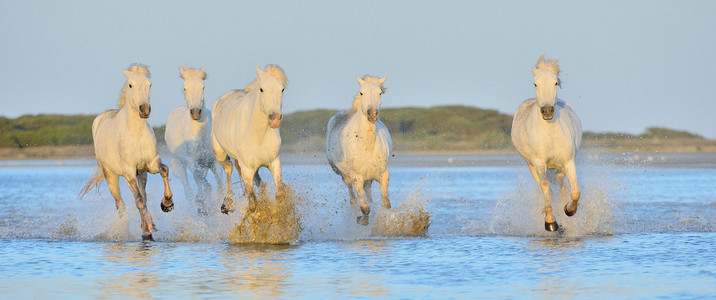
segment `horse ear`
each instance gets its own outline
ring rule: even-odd
[[[262,70],[261,69],[257,64],[256,70],[258,75],[263,75],[261,74],[266,73]]]
[[[532,71],[533,76],[536,76],[537,72],[537,69],[533,68],[531,68],[531,73]]]
[[[180,69],[180,76],[182,79],[186,79],[185,76],[185,72],[186,72],[188,68],[184,66],[182,66],[178,69]]]
[[[123,70],[123,74],[129,79],[129,74],[130,72],[126,70]]]
[[[360,86],[361,84],[361,87],[364,83],[364,81],[358,74],[357,76],[357,80]]]
[[[385,76],[379,80],[380,84],[380,85],[384,85],[383,84],[387,78],[387,75]]]

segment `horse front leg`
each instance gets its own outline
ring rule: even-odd
[[[244,184],[245,193],[248,197],[248,212],[255,212],[257,207],[257,201],[254,188],[253,180],[257,170],[253,169],[251,171],[249,167],[243,166],[240,170],[240,175]]]
[[[268,168],[272,175],[275,183],[276,189],[276,200],[281,201],[285,198],[286,194],[286,190],[282,178],[282,170],[279,157],[277,157],[273,162],[269,163]]]
[[[140,214],[141,222],[141,227],[143,232],[142,237],[143,240],[153,240],[152,233],[154,231],[152,219],[148,211],[146,204],[146,199],[143,195],[138,184],[137,172],[136,169],[131,169],[129,170],[125,170],[123,174],[128,185],[132,193],[135,198],[135,202],[138,210]]]
[[[358,223],[364,226],[367,226],[369,221],[370,205],[366,198],[365,190],[365,186],[366,182],[363,178],[358,177],[353,179],[353,183],[354,189],[358,195],[358,198],[360,202],[360,208],[363,215],[358,217],[357,220]]]
[[[121,194],[119,184],[119,175],[115,174],[101,166],[99,167],[103,173],[104,177],[107,182],[108,187],[110,191],[116,202],[116,207],[119,213],[120,217],[124,217],[125,213],[125,206],[124,202],[121,197]]]
[[[550,196],[550,185],[546,173],[546,165],[541,165],[533,166],[529,164],[528,165],[535,180],[540,187],[542,191],[545,203],[544,208],[544,214],[545,230],[550,231],[554,231],[558,230],[559,226],[556,221],[552,213],[551,201]]]
[[[389,171],[386,170],[381,176],[379,182],[381,190],[382,206],[385,208],[390,209],[391,205],[388,194],[389,176],[390,178]]]
[[[568,216],[572,216],[576,213],[579,199],[581,195],[581,192],[578,186],[576,168],[574,160],[570,160],[565,166],[565,172],[570,184],[571,198],[572,202],[568,203],[564,208],[565,214]]]
[[[198,212],[203,215],[208,214],[208,209],[206,206],[205,196],[211,194],[211,187],[209,183],[206,178],[207,173],[208,169],[201,166],[197,166],[195,170],[193,170],[193,176],[196,183],[198,192],[195,198],[198,208]]]
[[[175,176],[178,177],[184,189],[186,200],[190,199],[192,194],[191,188],[189,184],[187,176],[186,163],[183,161],[176,158],[172,158],[172,164],[174,171]]]
[[[154,160],[148,165],[148,169],[149,173],[154,174],[160,173],[163,180],[164,186],[164,196],[160,204],[160,206],[163,212],[169,212],[173,210],[174,204],[172,199],[173,195],[169,183],[169,169],[167,165],[162,164],[159,156],[156,156]]]

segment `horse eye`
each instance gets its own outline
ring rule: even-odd
[[[556,87],[558,84],[558,82],[555,82]]]
[[[384,92],[380,92],[379,95],[382,95],[383,93]]]
[[[282,93],[283,93],[285,89],[282,89]]]
[[[360,93],[361,97],[363,94],[361,91]]]
[[[263,90],[264,89],[260,88],[260,92],[263,92]]]
[[[534,84],[535,88],[537,86],[535,82]]]
[[[131,88],[132,88],[132,84],[129,84],[128,87]]]

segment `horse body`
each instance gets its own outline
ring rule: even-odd
[[[151,240],[154,227],[151,217],[146,206],[146,171],[153,174],[160,173],[164,181],[164,197],[161,203],[162,210],[169,213],[173,208],[172,195],[168,182],[168,168],[162,164],[156,149],[156,139],[152,130],[146,121],[152,109],[149,104],[150,92],[149,72],[145,65],[133,65],[123,72],[127,79],[119,100],[119,109],[113,109],[105,111],[97,116],[93,122],[92,132],[96,158],[98,163],[99,170],[85,187],[82,195],[89,191],[93,183],[98,184],[104,178],[116,202],[116,206],[120,214],[124,213],[125,206],[120,194],[118,182],[119,175],[124,177],[135,199],[136,204],[141,216],[141,225],[143,232],[143,239]]]
[[[537,69],[532,69],[537,93],[537,97],[528,99],[519,106],[513,118],[511,137],[514,145],[527,164],[535,180],[541,188],[545,201],[545,230],[554,231],[559,227],[552,213],[550,197],[550,184],[546,174],[548,168],[557,170],[557,178],[560,184],[562,193],[567,192],[564,177],[569,179],[572,202],[567,204],[564,209],[565,213],[570,217],[577,212],[577,203],[581,194],[578,186],[575,162],[576,154],[581,143],[582,133],[581,122],[571,106],[556,97],[556,87],[560,85],[558,75],[560,70],[556,60],[548,60],[543,56],[538,60]]]
[[[244,90],[229,91],[218,98],[212,108],[213,125],[211,133],[212,147],[215,158],[223,167],[226,174],[226,194],[221,209],[223,213],[228,214],[232,209],[231,175],[234,170],[229,158],[233,158],[249,198],[249,210],[254,211],[256,207],[256,196],[254,192],[254,184],[260,184],[260,178],[257,172],[260,167],[267,167],[272,174],[277,188],[277,197],[283,190],[283,185],[279,153],[281,138],[279,132],[283,91],[286,85],[286,78],[282,69],[278,66],[268,65],[265,72],[257,67],[258,78]]]
[[[201,196],[210,193],[211,188],[206,178],[209,169],[213,172],[219,185],[223,185],[219,175],[218,166],[215,162],[210,145],[211,125],[212,121],[211,112],[204,106],[204,81],[206,77],[205,66],[202,70],[185,67],[180,68],[181,77],[185,80],[184,87],[184,94],[187,105],[176,108],[170,115],[167,121],[165,137],[165,141],[172,155],[172,164],[178,177],[183,185],[187,199],[194,197],[198,203],[200,212],[206,212],[205,203]],[[191,189],[187,177],[187,171],[192,174],[198,190],[196,195],[192,195]]]
[[[390,202],[388,196],[389,173],[387,165],[392,152],[392,141],[388,129],[378,118],[378,110],[380,106],[380,96],[384,90],[382,85],[386,77],[381,79],[368,75],[362,78],[357,77],[362,90],[354,97],[353,108],[338,113],[331,118],[327,126],[326,153],[329,163],[336,174],[341,176],[349,191],[350,201],[353,206],[357,205],[354,190],[358,195],[363,216],[358,218],[358,222],[364,225],[368,225],[368,216],[370,212],[372,181],[378,181],[381,188],[381,194],[383,207],[390,208]]]

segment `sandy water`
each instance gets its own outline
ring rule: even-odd
[[[500,296],[533,298],[562,297],[716,297],[716,155],[660,155],[641,157],[630,155],[584,155],[578,164],[583,197],[577,215],[571,218],[555,214],[564,230],[560,235],[543,231],[540,193],[523,163],[515,156],[444,156],[396,157],[391,163],[391,189],[392,211],[381,210],[376,184],[371,225],[366,228],[355,223],[359,211],[349,206],[346,188],[320,157],[284,157],[284,179],[291,186],[301,230],[289,245],[235,244],[228,236],[242,220],[242,212],[228,217],[219,213],[220,200],[214,195],[208,197],[216,212],[200,216],[193,201],[186,199],[177,179],[172,180],[177,208],[168,214],[158,208],[163,189],[160,176],[149,176],[148,193],[150,210],[159,231],[154,234],[156,243],[141,243],[138,215],[124,183],[122,189],[129,216],[121,221],[114,212],[114,202],[105,185],[78,201],[77,194],[95,166],[92,160],[0,161],[0,292],[5,298],[48,297],[198,297],[350,297],[425,298]],[[421,212],[429,213],[430,226],[424,236],[395,236],[407,232],[406,218]],[[237,196],[238,212],[245,211],[245,200]],[[568,199],[555,199],[553,206],[560,209]],[[270,174],[262,171],[271,188]]]

